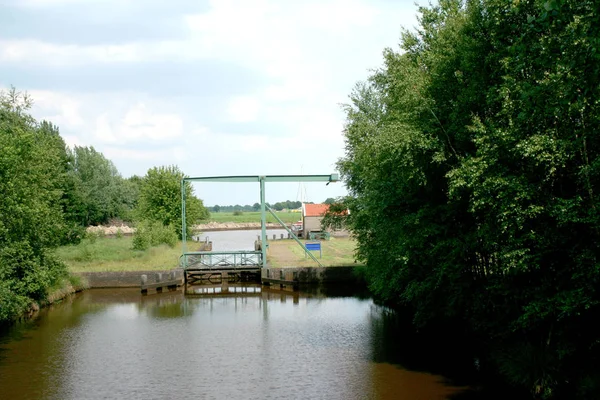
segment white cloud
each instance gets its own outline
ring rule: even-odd
[[[130,161],[149,161],[153,165],[158,165],[162,162],[173,163],[172,158],[171,158],[177,151],[173,148],[169,148],[165,150],[138,150],[114,146],[104,146],[102,149],[104,155],[109,159],[119,161],[125,160]]]
[[[39,119],[46,119],[51,121],[58,126],[80,127],[84,125],[85,121],[80,112],[81,102],[73,96],[68,94],[48,91],[33,90],[29,92],[34,102],[34,108],[40,111]]]
[[[345,101],[355,81],[367,78],[368,69],[380,65],[382,48],[397,44],[401,25],[414,24],[415,7],[411,2],[375,2],[364,0],[310,0],[299,2],[272,0],[213,0],[205,13],[181,16],[181,24],[188,28],[188,36],[177,40],[133,41],[118,45],[96,44],[92,45],[51,43],[40,37],[36,39],[0,39],[0,64],[12,68],[24,66],[30,69],[59,71],[64,67],[94,68],[100,70],[109,66],[118,73],[120,66],[138,66],[140,75],[152,73],[145,63],[171,63],[176,67],[200,66],[199,71],[209,71],[206,78],[199,72],[186,90],[195,94],[173,92],[166,97],[154,94],[151,85],[142,92],[127,92],[126,83],[120,92],[84,91],[73,93],[30,91],[35,101],[34,114],[37,118],[47,118],[58,124],[68,145],[92,145],[113,160],[124,175],[143,174],[152,166],[177,163],[189,175],[298,174],[302,164],[304,173],[329,173],[344,150],[342,131],[344,117],[337,104]],[[203,85],[211,86],[212,94],[227,83],[216,69],[216,65],[234,70],[249,69],[260,77],[230,98],[218,97],[207,109]],[[24,6],[50,13],[53,6],[88,0],[20,0]],[[249,123],[253,130],[244,135],[231,135],[221,123],[225,122]],[[137,18],[135,14],[127,15],[131,1],[111,0],[109,7],[118,8],[118,19]],[[210,193],[209,204],[226,202],[227,190],[222,194]],[[266,136],[260,132],[278,132]],[[219,80],[219,85],[205,79]],[[212,60],[208,68],[203,61]],[[243,196],[238,202],[248,203]]]
[[[84,94],[39,90],[30,90],[29,94],[34,102],[33,113],[38,120],[46,119],[59,126],[64,136],[69,138],[67,144],[86,145],[86,142],[111,144],[118,143],[122,144],[165,143],[180,138],[184,132],[184,117],[176,112],[170,111],[166,104],[155,99],[147,99],[152,104],[147,104],[141,95],[121,93]]]
[[[108,143],[113,143],[117,142],[122,143],[152,141],[162,141],[174,139],[183,135],[183,123],[182,119],[179,115],[162,113],[151,111],[142,103],[138,103],[127,110],[122,117],[117,119],[106,114],[103,114],[97,117],[96,122],[95,136],[98,140]]]
[[[117,0],[55,0],[19,0],[14,3],[21,7],[47,7],[56,6],[78,4],[105,3],[117,3]]]
[[[75,146],[87,146],[88,144],[83,142],[79,137],[75,135],[63,134],[61,135],[67,146],[71,148]]]
[[[256,97],[248,96],[239,96],[234,98],[229,102],[228,109],[228,114],[231,119],[235,122],[252,122],[257,120],[259,112],[261,107],[260,102]]]
[[[106,64],[128,64],[152,61],[197,59],[202,58],[196,53],[191,52],[192,43],[168,40],[155,42],[135,42],[117,45],[89,45],[57,44],[35,39],[14,39],[6,40],[0,39],[0,62],[10,64],[59,67],[64,66],[76,66]]]

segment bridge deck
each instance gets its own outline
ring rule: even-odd
[[[258,251],[201,251],[199,252],[191,252],[183,254],[183,264],[185,272],[185,278],[186,282],[192,283],[205,280],[212,282],[217,281],[227,280],[231,282],[248,281],[255,281],[259,279],[262,262],[262,252]]]

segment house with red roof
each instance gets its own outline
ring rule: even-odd
[[[321,221],[324,215],[329,208],[329,204],[311,204],[303,203],[302,208],[303,237],[308,239],[310,232],[321,232]]]

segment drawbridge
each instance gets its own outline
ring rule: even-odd
[[[265,187],[267,182],[324,182],[329,183],[338,181],[338,174],[330,174],[328,175],[275,175],[251,176],[188,177],[181,180],[182,206],[182,246],[181,265],[184,270],[184,278],[186,283],[192,283],[205,280],[210,282],[221,281],[237,282],[241,281],[258,280],[262,269],[267,267],[267,252],[268,244],[266,230],[266,212],[271,213],[276,220],[318,265],[322,266],[319,261],[265,202]],[[227,183],[256,182],[260,185],[261,235],[261,240],[255,251],[188,251],[187,246],[186,217],[186,182],[223,182]]]

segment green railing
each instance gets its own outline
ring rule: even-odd
[[[225,268],[230,269],[249,269],[261,268],[262,264],[262,251],[245,251],[211,251],[187,252],[182,256],[183,260],[182,265],[185,269],[200,269],[204,270],[221,269]]]

